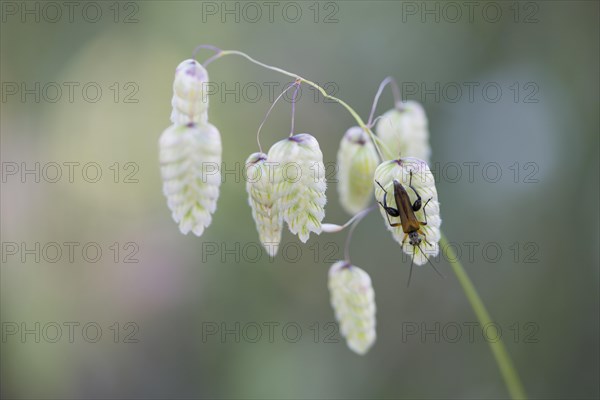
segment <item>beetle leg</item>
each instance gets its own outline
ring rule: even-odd
[[[410,174],[409,187],[412,189],[415,194],[416,194],[417,198],[413,204],[412,203],[412,207],[413,211],[417,211],[421,209],[421,205],[422,201],[421,197],[419,194],[412,185],[412,181],[413,173],[411,169]]]
[[[423,236],[423,240],[426,241],[424,242],[430,246],[432,246],[432,244],[426,239],[426,235],[421,228],[420,230],[419,228],[418,233]]]
[[[400,223],[392,223],[389,217],[389,213],[387,211],[390,208],[386,208],[386,216],[389,224],[392,227],[397,227],[402,225],[400,221]]]
[[[408,235],[409,234],[405,233],[401,244],[403,246],[405,242]]]
[[[390,219],[390,214],[394,217],[398,217],[400,212],[396,209],[392,207],[388,207],[387,204],[387,192],[383,186],[377,181],[375,181],[381,188],[384,192],[384,194],[383,203],[378,201],[379,204],[383,207],[386,212],[386,216],[389,224],[392,227],[396,227],[401,226],[401,222],[399,223],[392,223]]]
[[[422,225],[427,225],[427,217],[425,209],[427,205],[430,201],[433,198],[429,198],[423,207],[423,213],[425,218],[425,222],[418,221]]]

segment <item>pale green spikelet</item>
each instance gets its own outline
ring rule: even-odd
[[[429,141],[428,121],[423,107],[416,101],[409,100],[405,102],[398,102],[394,109],[390,110],[382,115],[377,123],[376,130],[377,135],[386,146],[393,157],[414,157],[429,162],[431,151]]]
[[[246,189],[249,195],[248,200],[261,242],[271,257],[277,254],[279,244],[281,240],[283,221],[283,217],[278,208],[273,188],[273,178],[267,160],[267,155],[263,153],[253,153],[248,158],[246,162]]]
[[[176,69],[173,87],[171,122],[175,124],[202,123],[207,123],[208,99],[208,73],[204,67],[194,59],[189,59],[180,63]]]
[[[425,221],[424,210],[427,215],[427,225],[422,225],[420,229],[424,234],[418,234],[422,240],[419,248],[410,244],[401,226],[391,227],[388,221],[388,216],[383,207],[379,207],[386,226],[397,242],[401,244],[404,252],[412,256],[415,264],[420,265],[427,263],[427,258],[434,257],[439,253],[439,247],[441,218],[437,192],[433,175],[425,161],[411,157],[387,161],[379,165],[376,170],[374,179],[386,189],[388,194],[386,199],[388,207],[399,208],[394,199],[394,188],[393,181],[396,180],[402,184],[409,196],[412,204],[417,198],[415,192],[409,187],[410,179],[410,174],[412,170],[412,185],[422,198],[422,208],[414,213],[416,217],[421,222]],[[376,200],[383,203],[384,191],[374,182]],[[389,216],[391,223],[401,223],[400,217]],[[429,204],[424,205],[429,199]]]
[[[350,349],[360,355],[365,355],[376,340],[376,321],[375,317],[376,309],[374,293],[369,275],[363,270],[345,261],[337,261],[329,270],[329,285],[331,303],[340,326],[340,333],[345,338]]]
[[[341,141],[339,150],[337,154],[337,167],[338,189],[341,205],[349,214],[355,214],[367,207],[372,200],[373,190],[372,181],[374,172],[377,166],[379,159],[377,152],[367,132],[362,127],[355,126],[348,129]]]
[[[283,218],[292,233],[297,235],[302,242],[307,242],[310,232],[321,233],[321,222],[325,215],[324,207],[326,203],[325,189],[326,191],[325,172],[322,153],[317,141],[312,135],[304,133],[292,136],[275,143],[268,152],[268,161],[274,164],[274,194],[278,202],[277,206],[282,213]]]
[[[165,130],[159,139],[159,156],[161,164],[161,173],[163,181],[163,191],[167,199],[167,203],[173,218],[179,225],[180,230],[184,235],[191,231],[197,236],[201,236],[205,228],[209,226],[212,219],[211,215],[215,212],[221,181],[220,171],[222,152],[222,147],[219,131],[212,125],[207,123],[202,125],[191,124],[185,125],[173,125]]]

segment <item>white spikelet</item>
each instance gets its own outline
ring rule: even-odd
[[[190,123],[207,123],[208,99],[208,74],[205,68],[194,59],[189,59],[180,63],[176,69],[173,89],[171,123],[183,125]]]
[[[364,355],[376,341],[376,321],[375,317],[376,309],[374,293],[369,275],[363,270],[344,261],[338,261],[329,269],[329,287],[331,298],[331,303],[340,326],[340,334],[346,338],[348,347],[357,354]]]
[[[274,257],[277,253],[282,234],[283,220],[282,216],[278,209],[273,189],[273,178],[267,161],[267,155],[263,153],[253,153],[248,158],[246,162],[246,189],[249,195],[248,200],[259,235],[260,240],[270,256]]]
[[[197,236],[201,236],[205,228],[209,226],[215,211],[221,182],[220,165],[221,167],[222,148],[219,130],[209,123],[202,125],[191,124],[185,125],[173,125],[165,130],[159,139],[159,153],[163,183],[163,191],[167,199],[167,203],[173,218],[179,225],[179,229],[183,234],[187,234],[191,231]]]
[[[427,164],[422,160],[411,157],[387,161],[379,165],[375,172],[375,196],[377,201],[383,203],[384,192],[376,182],[380,183],[388,193],[386,199],[388,207],[399,209],[394,198],[394,179],[403,185],[409,196],[412,204],[417,198],[416,193],[408,186],[411,182],[411,170],[412,172],[412,187],[418,192],[422,199],[422,208],[414,213],[416,217],[420,222],[425,222],[425,212],[427,217],[427,225],[421,225],[419,236],[422,240],[418,248],[410,244],[408,238],[404,232],[402,226],[391,227],[388,221],[388,216],[385,210],[380,206],[380,211],[386,225],[397,242],[401,244],[404,252],[412,256],[415,264],[420,265],[427,263],[427,258],[436,257],[439,251],[440,229],[441,222],[439,202],[434,178]],[[400,217],[389,216],[391,223],[401,223]]]
[[[361,127],[355,126],[348,129],[342,139],[337,156],[337,165],[338,189],[341,205],[349,214],[355,214],[367,207],[372,200],[373,190],[372,179],[379,160],[377,152],[367,132]]]
[[[390,110],[382,115],[379,120],[376,127],[376,133],[391,153],[391,157],[414,157],[429,162],[431,151],[429,141],[428,121],[423,107],[416,101],[409,100],[405,102],[398,102],[394,109]]]
[[[284,220],[293,234],[297,234],[300,240],[305,243],[308,239],[311,231],[320,234],[321,230],[321,222],[325,215],[324,207],[326,203],[326,192],[325,171],[322,153],[316,140],[312,135],[304,133],[292,136],[275,143],[268,152],[268,161],[273,163],[274,175],[273,179],[274,187],[274,194],[277,199],[277,207],[281,212]]]

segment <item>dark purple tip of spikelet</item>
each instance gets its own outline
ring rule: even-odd
[[[260,153],[256,158],[249,163],[248,164],[250,165],[255,164],[261,161],[263,161],[267,159],[267,155],[263,153]]]
[[[207,76],[203,69],[197,68],[191,68],[186,70],[186,74],[195,78],[200,81],[207,81]]]
[[[312,136],[306,133],[300,133],[302,134],[297,134],[292,136],[288,138],[288,140],[293,141],[297,143],[302,143],[308,141]]]
[[[185,74],[195,78],[202,81],[207,81],[207,77],[204,68],[195,60],[190,60],[186,63],[180,66],[176,69],[176,73],[179,73],[183,67],[185,70]]]
[[[349,269],[353,266],[352,265],[351,263],[346,261],[341,267],[341,269]]]
[[[190,68],[190,66],[196,66],[194,65],[198,62],[196,60],[190,59],[186,64],[180,65],[176,68],[176,72],[178,72],[183,68],[185,68],[187,73],[189,73],[189,70],[192,69],[196,69],[194,68]]]

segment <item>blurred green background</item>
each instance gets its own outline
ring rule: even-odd
[[[461,15],[443,2],[344,1],[328,2],[275,2],[271,22],[266,5],[258,1],[262,16],[244,2],[141,1],[137,2],[75,2],[72,19],[64,2],[57,2],[61,16],[44,2],[1,2],[1,154],[2,158],[1,395],[5,398],[503,398],[508,395],[487,344],[477,327],[472,341],[467,328],[476,319],[446,260],[438,260],[446,279],[439,279],[430,268],[416,268],[410,289],[405,288],[409,263],[375,212],[357,228],[351,247],[352,261],[371,275],[377,300],[378,342],[364,358],[351,353],[336,331],[327,288],[327,268],[343,255],[345,233],[314,235],[305,246],[286,230],[282,243],[288,249],[272,260],[256,253],[258,239],[238,169],[256,147],[255,132],[269,106],[268,84],[278,93],[289,79],[230,55],[209,65],[210,78],[221,88],[211,99],[209,119],[222,132],[224,164],[233,172],[225,176],[213,223],[201,238],[180,235],[162,196],[157,151],[158,136],[168,126],[174,68],[202,42],[240,51],[325,84],[366,118],[379,82],[391,74],[401,83],[405,97],[423,102],[429,117],[434,170],[436,165],[444,232],[462,251],[461,259],[499,328],[530,398],[598,398],[599,260],[599,142],[599,3],[595,1],[479,2],[469,16],[467,2],[457,2]],[[310,132],[319,139],[326,163],[333,165],[340,139],[353,120],[339,105],[326,103],[305,87],[297,107],[296,132]],[[261,133],[265,148],[289,133],[290,107],[285,101],[277,106]],[[334,181],[329,183],[326,222],[343,223],[349,216],[340,208]],[[386,89],[377,114],[392,108],[392,96]],[[23,168],[33,169],[40,162],[39,184],[34,173],[21,175]],[[482,170],[490,162],[503,174],[495,183],[495,169]],[[66,242],[78,242],[70,260]],[[254,344],[256,323],[263,334]],[[74,165],[73,183],[68,180],[69,165]],[[63,176],[54,184],[56,164]],[[94,163],[84,178],[82,168],[88,163]],[[94,165],[103,175],[92,184],[95,173]],[[68,324],[75,322],[71,344]],[[223,87],[239,94],[223,96]],[[63,335],[54,341],[57,323]],[[64,253],[56,259],[56,242]],[[93,103],[97,86],[103,94]],[[96,326],[103,330],[94,344]],[[256,84],[264,90],[256,100]],[[200,61],[212,52],[200,51]],[[493,90],[503,90],[497,101]],[[268,323],[274,323],[270,341]]]

